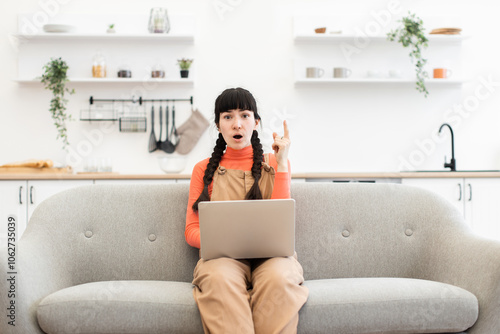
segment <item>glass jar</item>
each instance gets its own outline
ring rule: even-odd
[[[93,59],[92,74],[93,78],[105,78],[106,76],[106,62],[104,57],[101,52],[97,52]]]
[[[151,77],[154,78],[165,78],[165,71],[163,66],[159,63],[158,63],[154,65],[151,72]]]
[[[152,33],[168,33],[170,29],[170,25],[167,13],[167,10],[164,8],[152,8],[150,13],[149,26],[149,32]]]
[[[117,77],[122,78],[130,78],[132,77],[132,73],[129,65],[125,63],[121,65],[118,67]]]

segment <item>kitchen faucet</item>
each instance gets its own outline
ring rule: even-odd
[[[454,156],[454,136],[453,131],[450,125],[446,123],[445,123],[441,125],[439,129],[439,133],[441,133],[442,128],[446,125],[449,129],[451,133],[451,145],[452,155],[450,163],[447,163],[446,160],[446,156],[445,159],[444,167],[452,169],[449,171],[456,171],[456,162]]]

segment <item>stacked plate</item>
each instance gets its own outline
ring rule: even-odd
[[[431,31],[430,34],[439,34],[450,35],[454,35],[461,34],[459,33],[463,30],[459,28],[436,28]]]

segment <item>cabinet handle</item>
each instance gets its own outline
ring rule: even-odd
[[[462,199],[462,188],[460,183],[458,184],[459,190],[459,196],[458,201],[461,201]]]
[[[468,201],[472,201],[472,187],[470,183],[468,184],[469,190],[469,197]]]
[[[30,203],[33,204],[34,204],[33,199],[33,191],[34,187],[32,185],[30,188]]]
[[[20,186],[19,189],[19,203],[20,205],[24,204],[22,202],[22,192],[23,186]]]

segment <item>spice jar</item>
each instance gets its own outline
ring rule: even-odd
[[[124,64],[119,67],[117,75],[120,78],[131,78],[132,76],[132,74],[129,66],[125,64]]]
[[[157,63],[152,69],[151,73],[151,77],[154,78],[164,78],[165,76],[165,71],[163,67],[160,63]]]
[[[106,76],[106,62],[104,57],[101,52],[97,52],[93,59],[92,74],[93,78],[105,78]]]

